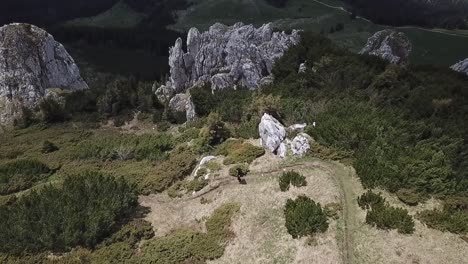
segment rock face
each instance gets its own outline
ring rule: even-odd
[[[301,157],[305,155],[310,149],[310,142],[313,140],[310,136],[303,132],[294,137],[292,141],[286,137],[286,129],[280,122],[270,115],[265,113],[263,116],[259,125],[259,133],[262,146],[267,150],[284,159],[288,154],[289,149],[293,155]],[[305,124],[297,124],[286,128],[291,133],[303,131],[307,125]]]
[[[393,30],[387,29],[378,32],[368,39],[366,46],[360,51],[360,54],[365,54],[370,55],[377,56],[388,61],[393,64],[405,65],[409,63],[409,56],[412,49],[412,44],[404,33],[395,31]]]
[[[261,140],[262,146],[266,149],[273,153],[277,153],[277,151],[286,136],[286,131],[283,125],[276,119],[270,115],[265,113],[263,116],[259,125],[259,132]]]
[[[181,112],[185,112],[187,121],[192,121],[196,119],[195,107],[193,103],[189,94],[176,94],[169,102],[169,108],[174,111]]]
[[[40,99],[46,95],[46,90],[50,88],[59,88],[70,91],[75,91],[89,88],[81,76],[77,66],[72,58],[61,44],[54,40],[52,36],[45,31],[37,27],[27,24],[11,24],[0,27],[0,124],[8,124],[21,114],[21,107],[32,108],[37,105]]]
[[[468,58],[466,59],[461,61],[449,67],[455,71],[467,74],[468,76]]]
[[[210,83],[213,90],[241,87],[252,89],[258,88],[263,77],[270,75],[275,61],[282,56],[288,48],[298,43],[300,39],[298,31],[293,31],[291,35],[281,32],[273,32],[272,24],[266,24],[259,28],[249,25],[238,23],[232,26],[227,26],[217,23],[210,27],[208,31],[201,33],[195,28],[189,30],[187,40],[187,52],[184,52],[182,39],[178,39],[170,51],[169,63],[170,67],[170,81],[165,85],[160,87],[156,92],[159,98],[167,101],[167,95],[181,93],[194,86],[199,86]]]
[[[294,138],[291,143],[291,148],[292,152],[294,155],[302,157],[303,156],[307,153],[310,148],[310,144],[309,140],[310,138],[307,134],[303,133],[301,133]]]

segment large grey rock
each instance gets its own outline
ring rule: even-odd
[[[386,29],[378,32],[368,39],[366,46],[360,51],[360,54],[365,54],[370,55],[377,56],[388,61],[393,64],[398,64],[405,65],[409,63],[409,56],[412,49],[412,45],[410,41],[404,33],[395,31],[390,29]]]
[[[65,90],[74,91],[82,90],[88,88],[88,86],[81,76],[78,68],[73,59],[61,44],[54,40],[52,36],[45,31],[33,25],[16,23],[0,27],[0,124],[10,124],[15,118],[20,117],[22,108],[34,108],[45,95],[48,88],[60,88]]]
[[[283,125],[276,119],[270,115],[265,113],[263,116],[259,125],[259,133],[262,145],[266,149],[273,153],[277,153],[277,151],[283,141],[286,137],[286,131]]]
[[[468,76],[468,58],[466,59],[461,61],[449,67],[455,71],[467,74]]]
[[[217,23],[210,27],[208,31],[201,33],[195,28],[189,30],[187,40],[187,52],[183,51],[182,39],[179,38],[170,50],[169,62],[170,68],[170,82],[158,89],[157,94],[162,96],[170,93],[166,90],[170,87],[177,93],[181,93],[192,87],[210,83],[213,90],[240,87],[252,89],[258,88],[263,77],[270,75],[275,61],[282,56],[288,48],[298,43],[300,39],[298,31],[294,31],[289,35],[284,32],[274,32],[271,23],[258,28],[240,23],[230,26]]]
[[[311,137],[304,133],[301,133],[294,138],[291,143],[291,148],[293,155],[299,156],[301,157],[305,155],[308,151],[310,148],[310,143]]]
[[[170,100],[168,105],[171,110],[178,112],[185,112],[187,121],[192,121],[196,119],[195,107],[193,103],[189,94],[177,94]]]

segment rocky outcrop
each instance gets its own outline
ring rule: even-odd
[[[291,148],[292,152],[294,155],[302,157],[303,156],[309,151],[310,147],[310,143],[311,137],[304,133],[301,133],[294,138],[291,143]]]
[[[299,67],[298,72],[299,74],[304,73],[307,71],[307,67],[306,62],[302,63],[301,63]]]
[[[77,66],[72,58],[61,44],[54,40],[52,36],[45,31],[32,25],[26,24],[11,24],[0,27],[0,124],[7,124],[12,122],[16,118],[20,117],[22,108],[34,108],[38,103],[46,94],[46,90],[50,88],[59,88],[64,90],[73,91],[87,89],[88,86],[81,76]]]
[[[196,119],[195,107],[193,103],[189,94],[176,94],[169,102],[169,108],[174,111],[179,112],[185,112],[187,121],[192,121]]]
[[[409,63],[409,56],[412,49],[412,45],[410,41],[404,33],[395,31],[393,30],[387,29],[378,32],[368,39],[366,46],[360,51],[360,54],[365,54],[370,55],[377,56],[388,61],[393,64],[405,65]]]
[[[189,30],[187,40],[187,52],[184,52],[182,39],[178,39],[170,51],[169,63],[170,67],[170,81],[165,85],[159,88],[156,94],[164,100],[173,90],[173,94],[184,92],[191,87],[207,84],[211,84],[213,90],[241,87],[252,89],[258,88],[263,77],[270,75],[275,61],[282,56],[288,48],[298,43],[300,39],[298,31],[293,31],[291,35],[281,32],[273,32],[272,24],[266,24],[259,28],[249,25],[238,23],[232,26],[227,26],[217,23],[210,27],[208,31],[201,33],[195,28]]]
[[[283,141],[286,137],[286,131],[283,125],[276,119],[270,115],[265,113],[263,116],[259,125],[259,131],[261,142],[263,147],[271,152],[276,154],[278,149]]]
[[[293,155],[301,157],[305,155],[310,149],[310,143],[313,139],[305,133],[301,133],[294,137],[292,141],[286,138],[286,129],[279,121],[270,115],[265,113],[263,116],[259,125],[259,133],[262,146],[267,150],[284,159],[288,154],[290,149]],[[302,131],[306,128],[306,124],[298,124],[289,126],[287,130],[291,133]]]
[[[461,61],[451,66],[450,68],[455,71],[467,74],[468,76],[468,58],[466,59]]]

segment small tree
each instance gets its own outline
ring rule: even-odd
[[[370,190],[367,191],[367,192],[358,197],[358,202],[359,206],[363,209],[370,209],[376,207],[383,206],[385,203],[385,198],[382,197],[380,193],[378,194],[375,193]]]
[[[302,175],[294,171],[290,171],[282,174],[279,179],[279,184],[281,191],[285,192],[289,190],[291,184],[292,185],[296,187],[302,187],[307,185],[306,178]]]
[[[243,177],[247,175],[249,171],[249,166],[246,164],[238,164],[229,169],[229,174],[234,177]]]
[[[286,227],[289,234],[291,234],[293,238],[296,238],[304,236],[311,236],[319,232],[325,232],[328,228],[328,223],[326,214],[320,205],[309,198],[305,196],[299,196],[296,200],[288,199],[284,211],[286,223]]]

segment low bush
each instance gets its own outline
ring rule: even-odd
[[[317,233],[324,232],[328,229],[328,225],[327,216],[325,212],[320,205],[309,198],[305,196],[300,196],[294,200],[288,199],[284,210],[286,225],[288,232],[294,238],[306,236],[312,236]]]
[[[39,103],[39,107],[42,121],[46,123],[53,123],[62,122],[67,120],[71,117],[70,116],[69,114],[61,104],[55,100],[51,98],[45,98]]]
[[[200,133],[200,129],[193,127],[192,128],[188,128],[184,131],[182,132],[180,136],[177,137],[177,142],[189,142],[194,139],[198,138],[198,137]]]
[[[165,161],[158,165],[153,174],[147,176],[141,184],[141,188],[144,194],[148,194],[154,192],[162,192],[178,181],[182,180],[192,172],[196,165],[197,160],[196,155],[189,151],[186,150],[179,153],[175,152],[170,155],[169,159]]]
[[[384,205],[382,206],[375,206],[367,213],[366,218],[366,223],[381,229],[397,229],[399,233],[410,234],[414,232],[415,228],[415,224],[412,218],[408,213],[407,209],[393,207],[388,205]]]
[[[439,210],[436,209],[432,210],[425,210],[421,212],[416,217],[429,227],[442,231],[448,231],[454,233],[460,234],[464,234],[468,233],[468,211],[454,211],[446,209]]]
[[[398,191],[397,190],[396,196],[397,194],[398,199],[404,203],[411,206],[415,206],[424,201],[424,199],[421,194],[416,192],[417,191],[406,189],[402,189]]]
[[[367,191],[367,192],[358,197],[358,202],[359,206],[363,209],[370,209],[376,207],[384,206],[385,204],[385,198],[382,197],[380,193],[378,194],[375,193],[370,190]]]
[[[107,246],[115,243],[124,242],[129,244],[133,247],[136,247],[138,243],[142,240],[146,240],[150,239],[154,236],[154,232],[151,223],[147,222],[142,219],[135,219],[127,223],[122,228],[100,244],[99,247]]]
[[[138,136],[134,135],[129,135],[117,134],[119,135],[100,136],[92,137],[79,143],[76,147],[74,157],[81,159],[91,159],[93,158],[107,160],[121,160],[132,159],[141,160],[145,159],[154,160],[162,160],[167,158],[167,152],[171,150],[174,146],[174,142],[172,136],[167,134],[161,134],[153,135],[147,134]]]
[[[235,165],[229,169],[229,175],[235,177],[244,177],[250,172],[248,164],[238,164],[236,165]]]
[[[224,163],[226,165],[238,163],[245,163],[250,164],[256,159],[264,155],[265,151],[263,148],[254,146],[252,144],[246,143],[241,140],[230,139],[232,140],[228,140],[219,146],[216,150],[216,155],[222,155],[226,156]]]
[[[302,175],[294,171],[290,171],[288,172],[284,172],[279,178],[279,182],[280,190],[283,192],[288,191],[290,187],[290,185],[292,185],[296,187],[302,187],[307,185],[306,178]]]
[[[381,195],[368,190],[367,192],[358,197],[358,203],[361,208],[369,210],[366,216],[366,223],[377,228],[386,230],[391,229],[397,229],[399,233],[409,234],[413,233],[415,229],[415,225],[412,217],[411,217],[406,209],[394,207],[390,206]]]
[[[52,171],[47,165],[41,162],[36,160],[25,159],[23,160],[17,160],[4,163],[0,165],[0,195],[4,195],[13,193],[25,190],[31,187],[36,183],[47,178]]]
[[[468,234],[468,198],[460,196],[451,196],[444,199],[444,205],[442,209],[428,210],[423,211],[417,214],[418,219],[419,219],[430,227],[436,229],[443,231],[448,231],[453,233],[462,234]]]
[[[212,113],[207,117],[206,125],[202,128],[200,132],[200,137],[204,140],[202,141],[210,146],[215,146],[220,144],[227,140],[230,136],[230,131],[226,127],[224,122],[222,121],[217,113]]]
[[[132,214],[135,210],[138,203],[135,189],[121,178],[117,179],[96,173],[86,173],[80,176],[68,176],[60,187],[50,185],[43,188],[40,192],[34,191],[27,195],[23,196],[13,204],[0,206],[0,248],[0,252],[12,254],[34,253],[47,250],[58,251],[64,251],[77,246],[94,247],[114,230],[118,222]]]
[[[44,154],[46,154],[54,152],[60,149],[53,143],[47,140],[45,140],[42,145],[41,152]]]
[[[223,205],[215,210],[211,216],[206,222],[206,233],[202,233],[186,229],[178,230],[164,237],[156,238],[149,241],[142,246],[140,255],[135,258],[136,263],[174,264],[183,263],[204,263],[208,260],[217,259],[223,255],[226,243],[233,235],[230,228],[233,215],[238,212],[240,208],[238,204],[229,203]]]
[[[189,193],[196,191],[195,192],[202,190],[204,187],[208,185],[208,181],[204,179],[200,178],[199,178],[189,181],[180,181],[170,187],[167,192],[169,196],[169,197],[174,198],[181,197],[186,194]]]

